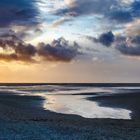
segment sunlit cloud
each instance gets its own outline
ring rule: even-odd
[[[25,43],[24,41],[20,39],[14,34],[6,34],[1,36],[0,37],[0,45],[1,51],[0,56],[0,60],[5,61],[21,61],[29,63],[43,61],[41,60],[48,61],[55,61],[68,62],[74,59],[80,52],[78,51],[79,47],[79,45],[75,42],[71,45],[68,41],[63,38],[59,38],[58,40],[52,40],[54,41],[50,44],[46,44],[42,42],[40,43],[36,46],[29,44]]]

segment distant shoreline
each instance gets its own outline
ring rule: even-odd
[[[73,85],[88,86],[86,85],[90,86],[103,87],[127,87],[131,86],[138,87],[140,86],[140,83],[0,83],[0,86],[19,86],[17,85],[22,86],[32,86],[36,85],[34,86],[39,85]]]

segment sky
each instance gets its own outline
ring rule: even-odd
[[[29,0],[11,0],[1,0],[0,3],[0,76],[0,82],[6,83],[17,82],[21,83],[24,82],[29,82],[58,83],[119,83],[126,82],[131,83],[136,82],[140,82],[140,6],[140,0]]]

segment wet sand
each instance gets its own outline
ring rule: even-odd
[[[99,106],[111,107],[116,108],[120,108],[127,109],[132,111],[131,115],[132,119],[140,119],[140,90],[136,90],[135,93],[133,89],[133,92],[124,93],[116,94],[108,94],[100,96],[88,97],[87,100],[94,101],[96,101],[97,102]]]
[[[116,140],[120,139],[125,140],[130,140],[139,139],[140,135],[140,123],[139,119],[135,120],[130,120],[96,119],[88,119],[75,115],[66,115],[49,111],[43,110],[42,106],[44,99],[39,96],[23,96],[15,94],[7,93],[0,93],[0,139],[3,140],[29,140],[27,139],[34,140],[66,140],[64,139],[71,140],[105,140],[103,139],[109,140],[111,139]]]

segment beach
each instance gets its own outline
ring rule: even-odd
[[[109,140],[111,139],[116,140],[120,139],[125,140],[130,140],[139,139],[140,133],[140,121],[139,116],[128,120],[126,119],[121,119],[99,118],[85,118],[78,115],[66,114],[58,113],[44,109],[43,104],[46,99],[42,96],[35,95],[17,94],[13,92],[7,92],[1,91],[0,94],[0,140],[10,140],[14,139],[19,140],[29,140],[27,139],[34,140],[58,140],[56,139],[62,140],[66,139],[71,140],[102,140],[106,139]],[[113,96],[108,98],[110,105],[114,105],[110,103]],[[135,103],[135,111],[139,107]],[[107,105],[107,103],[102,102],[102,105]],[[93,99],[98,101],[98,97]],[[100,96],[99,103],[102,98]],[[129,106],[126,108],[129,109]],[[91,96],[91,99],[93,100]],[[120,95],[123,96],[125,95]]]

